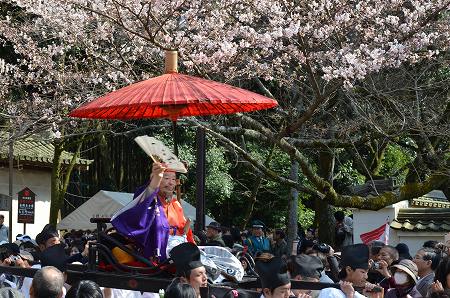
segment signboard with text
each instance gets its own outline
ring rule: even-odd
[[[35,223],[34,222],[35,210],[35,199],[36,195],[27,187],[26,187],[18,193],[18,223],[31,224]]]

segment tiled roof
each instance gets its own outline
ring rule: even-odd
[[[394,178],[387,178],[389,179],[373,180],[369,181],[361,185],[357,185],[350,187],[349,191],[350,189],[351,194],[362,196],[367,196],[371,195],[375,196],[381,193],[394,190],[394,189],[398,187],[396,185],[397,183]]]
[[[397,230],[407,231],[422,232],[440,232],[438,231],[449,232],[450,230],[450,208],[404,208],[400,209],[396,219],[390,224],[390,227]]]
[[[439,190],[433,190],[428,193],[422,196],[422,198],[427,198],[436,200],[447,201],[447,197],[445,195],[443,191]]]
[[[419,207],[438,208],[450,208],[450,202],[446,199],[444,200],[427,197],[424,196],[422,197],[411,200],[411,207]]]
[[[45,165],[52,164],[53,160],[54,148],[53,144],[43,141],[37,140],[34,138],[30,137],[25,139],[14,141],[14,155],[15,165],[18,162],[40,164]],[[0,148],[0,160],[9,160],[9,145],[2,141]],[[73,154],[67,151],[63,151],[62,156],[62,162],[65,164],[70,164]],[[81,158],[76,161],[76,165],[82,165],[86,166],[93,162],[90,160]]]

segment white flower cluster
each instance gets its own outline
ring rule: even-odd
[[[280,2],[269,0],[190,1],[170,0],[17,0],[17,4],[29,13],[37,16],[24,26],[12,17],[0,21],[0,36],[12,44],[17,58],[16,64],[0,60],[0,73],[6,73],[8,78],[1,77],[0,95],[10,94],[16,86],[40,95],[33,97],[31,108],[23,106],[23,112],[42,113],[49,117],[60,117],[80,103],[131,82],[150,77],[162,69],[162,50],[177,49],[181,54],[181,65],[189,71],[195,68],[226,79],[255,77],[256,76],[286,84],[303,79],[310,69],[325,81],[343,81],[347,87],[371,73],[407,62],[416,62],[422,59],[430,59],[449,45],[448,10],[447,3],[441,0],[421,0],[405,2],[398,0],[352,1],[348,0],[294,1]]]

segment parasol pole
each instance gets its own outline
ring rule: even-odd
[[[199,126],[196,133],[196,161],[197,165],[196,168],[196,215],[195,230],[199,231],[204,230],[205,226],[205,190],[206,166],[206,134],[204,129]]]
[[[165,73],[167,74],[174,73],[178,73],[177,65],[178,67],[177,51],[165,50]],[[173,140],[174,144],[173,146],[174,154],[178,157],[179,153],[178,149],[177,134],[177,117],[172,115],[172,128]],[[181,203],[181,180],[179,175],[177,172],[176,177],[176,192],[177,200]]]
[[[178,58],[177,51],[171,50],[166,50],[165,53],[165,72],[166,74],[177,73],[178,71],[177,67],[178,63]],[[177,157],[178,155],[178,146],[177,142],[176,123],[177,119],[175,115],[172,118],[172,129],[174,144],[174,153]]]
[[[178,73],[178,69],[177,66],[178,62],[177,55],[177,51],[169,50],[168,49],[165,53],[165,73],[167,74],[174,73]]]
[[[196,135],[196,164],[197,162],[196,170],[196,215],[195,230],[203,230],[205,226],[205,182],[206,140],[206,134],[203,128],[198,127]],[[165,73],[169,74],[178,72],[177,65],[178,67],[178,62],[177,51],[165,51]],[[177,119],[175,115],[172,118],[172,130],[174,142],[174,154],[178,157],[177,131],[177,127],[176,123]],[[181,193],[179,177],[177,177],[177,199],[181,200]]]
[[[172,131],[174,143],[174,153],[178,158],[178,153],[177,136],[177,124],[176,120],[173,120],[172,123]]]

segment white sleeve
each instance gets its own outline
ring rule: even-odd
[[[25,298],[30,298],[29,291],[29,290],[31,286],[33,278],[25,277],[21,288],[20,289],[21,293],[23,294]]]
[[[142,292],[142,298],[158,298],[160,297],[159,293],[144,292],[143,294]]]
[[[331,288],[326,288],[321,290],[319,295],[318,298],[346,298],[345,294],[340,290],[339,289]]]

